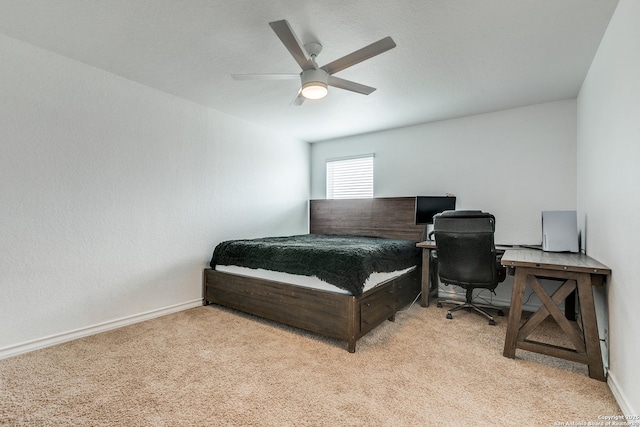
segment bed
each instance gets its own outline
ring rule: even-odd
[[[279,276],[256,277],[241,266],[224,271],[208,268],[204,272],[204,304],[217,304],[346,342],[348,351],[355,352],[357,340],[386,320],[394,321],[396,312],[415,300],[419,294],[421,273],[420,254],[414,243],[422,240],[424,228],[415,224],[415,197],[343,200],[311,200],[309,205],[310,219],[309,235],[330,236],[341,238],[348,236],[367,236],[372,238],[410,241],[416,255],[413,265],[391,272],[378,283],[355,290],[351,285],[329,289],[283,279]]]

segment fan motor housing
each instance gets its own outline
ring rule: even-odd
[[[309,83],[318,82],[326,85],[328,81],[328,73],[322,69],[310,69],[302,71],[301,76],[302,87]]]

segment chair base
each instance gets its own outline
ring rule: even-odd
[[[465,302],[457,300],[437,300],[437,307],[442,307],[443,303],[455,305],[455,307],[448,310],[446,317],[448,319],[453,319],[452,312],[464,309],[470,309],[487,318],[489,325],[495,325],[495,321],[493,316],[483,309],[497,310],[498,316],[504,316],[503,310],[498,307],[485,304],[476,304],[471,302],[471,296],[472,290],[468,288]]]

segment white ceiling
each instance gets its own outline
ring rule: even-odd
[[[618,0],[263,0],[0,0],[0,29],[1,33],[174,95],[311,142],[338,137],[576,97]],[[267,23],[279,19],[287,19],[303,44],[318,40],[324,47],[317,61],[323,65],[389,35],[398,43],[396,48],[340,72],[336,76],[378,88],[369,97],[333,88],[325,99],[306,102],[300,107],[290,105],[300,86],[298,81],[233,81],[231,73],[297,73],[301,70]]]

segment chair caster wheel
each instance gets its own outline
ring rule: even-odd
[[[440,308],[442,307],[442,303],[441,302],[437,302],[437,307]]]
[[[488,321],[489,325],[494,325],[496,324],[494,320],[492,319]]]
[[[503,317],[505,316],[504,311],[500,310],[499,309],[497,313],[499,316],[503,316]]]
[[[447,313],[446,318],[449,319],[453,319],[452,315],[451,313]]]

